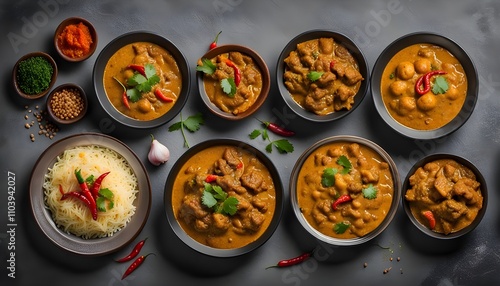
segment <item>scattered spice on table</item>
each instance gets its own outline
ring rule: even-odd
[[[148,238],[145,238],[137,243],[134,247],[132,251],[126,256],[122,258],[116,260],[116,262],[120,262],[120,263],[129,261],[136,257],[137,256],[144,245],[147,239]]]
[[[299,264],[305,261],[311,257],[313,253],[313,251],[309,251],[311,252],[306,252],[296,257],[288,259],[281,260],[275,265],[270,266],[266,267],[266,269],[271,268],[278,268],[287,267]]]
[[[91,46],[93,42],[92,36],[88,27],[81,22],[77,24],[73,24],[66,26],[60,35],[58,35],[58,43],[59,48],[63,54],[71,58],[80,58],[86,56],[90,51]]]
[[[53,139],[57,134],[59,132],[59,128],[53,123],[47,120],[46,121],[47,115],[47,111],[42,109],[37,105],[34,112],[30,108],[29,106],[25,106],[26,113],[28,113],[24,115],[24,119],[28,121],[31,116],[35,119],[29,122],[24,124],[24,129],[29,129],[34,128],[35,122],[39,124],[38,125],[39,131],[36,133],[40,136],[45,137],[49,139]],[[35,142],[35,137],[33,133],[30,133],[29,137],[31,142]],[[33,134],[33,136],[30,135]]]
[[[61,119],[66,120],[73,119],[77,117],[81,113],[84,108],[84,102],[80,93],[78,89],[74,88],[68,88],[55,92],[49,103],[55,116]]]
[[[19,62],[17,69],[17,76],[16,80],[20,90],[26,94],[31,95],[35,95],[40,93],[48,89],[51,81],[52,76],[54,71],[51,63],[44,58],[40,56],[35,56],[26,59]]]
[[[153,253],[149,253],[149,254],[138,257],[127,269],[123,275],[121,279],[123,280],[125,278],[133,272],[141,265],[142,265],[147,257],[152,254],[153,255],[155,254]]]

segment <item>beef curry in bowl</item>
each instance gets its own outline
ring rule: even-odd
[[[368,88],[368,79],[369,75],[367,62],[361,50],[346,36],[332,31],[318,30],[311,30],[297,36],[288,43],[280,54],[277,67],[277,81],[280,93],[288,106],[297,114],[306,119],[319,122],[329,121],[341,118],[353,111],[360,103],[364,97]]]
[[[205,104],[211,112],[223,118],[230,120],[239,120],[247,117],[256,112],[265,101],[269,93],[270,87],[270,76],[268,68],[265,62],[258,53],[247,47],[239,45],[222,45],[211,50],[204,55],[198,60],[197,67],[197,79],[199,92]]]
[[[296,216],[303,227],[312,235],[319,240],[336,246],[347,246],[360,244],[368,241],[380,234],[391,222],[397,210],[401,195],[399,175],[395,164],[391,158],[381,147],[366,139],[354,136],[335,136],[318,141],[307,149],[298,159],[292,171],[290,182],[290,193],[292,205]]]
[[[123,35],[110,42],[99,55],[95,65],[93,75],[94,85],[98,99],[105,111],[115,120],[127,126],[137,128],[153,128],[168,122],[178,114],[187,100],[189,94],[190,82],[189,68],[185,57],[175,45],[164,37],[148,32],[132,32]]]
[[[248,144],[236,140],[224,139],[214,139],[199,144],[190,148],[174,165],[167,179],[164,196],[164,202],[168,220],[173,230],[182,241],[196,251],[213,257],[231,257],[244,254],[257,248],[270,238],[279,223],[283,209],[283,190],[279,174],[270,160],[262,153]]]
[[[372,83],[372,93],[377,110],[386,123],[398,132],[408,137],[419,139],[431,139],[444,136],[454,131],[466,122],[473,110],[477,100],[478,86],[477,73],[473,63],[465,51],[453,41],[440,35],[428,33],[415,33],[400,38],[387,47],[376,62],[371,79]]]
[[[413,224],[424,233],[434,238],[445,239],[456,238],[473,230],[480,222],[485,213],[487,204],[487,189],[486,182],[481,173],[471,162],[462,157],[450,154],[434,154],[423,158],[415,164],[409,172],[403,184],[403,204],[405,212]]]

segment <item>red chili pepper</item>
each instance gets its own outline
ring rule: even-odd
[[[118,262],[126,262],[131,260],[138,255],[140,251],[144,245],[147,239],[147,238],[143,240],[142,240],[136,244],[131,253],[124,257],[117,260],[115,261]]]
[[[417,94],[422,95],[430,91],[430,78],[435,75],[446,74],[446,72],[441,70],[435,70],[437,71],[432,71],[425,74],[418,79],[415,84],[415,90]],[[423,89],[422,87],[423,84]]]
[[[341,196],[332,203],[332,208],[335,210],[337,210],[338,205],[343,203],[348,202],[352,200],[351,196],[346,194]]]
[[[154,91],[155,96],[160,100],[164,102],[173,102],[174,100],[172,98],[165,96],[162,92],[160,88],[156,88]]]
[[[210,183],[216,181],[216,179],[219,177],[216,175],[211,174],[207,175],[207,176],[205,180],[205,182]]]
[[[94,182],[91,192],[95,200],[98,196],[98,193],[103,180],[110,172],[108,172],[101,174]]]
[[[217,47],[217,44],[218,38],[222,31],[220,31],[216,36],[211,44],[210,43],[209,50],[215,49],[213,48]]]
[[[287,267],[299,264],[303,262],[312,256],[312,252],[307,252],[305,253],[304,253],[299,256],[289,259],[282,260],[277,263],[277,264],[272,266],[266,267],[266,269],[271,268],[277,267],[281,268],[283,267]]]
[[[333,60],[330,62],[330,69],[332,72],[335,65],[336,62]]]
[[[126,90],[126,87],[115,77],[112,78],[114,79],[121,85],[124,90],[123,94],[122,95],[122,101],[126,108],[127,106],[127,109],[130,109],[130,106]]]
[[[145,67],[140,65],[135,64],[131,64],[126,67],[129,68],[135,71],[136,71],[145,77],[146,77],[145,71]]]
[[[80,186],[81,190],[83,194],[89,201],[92,214],[97,214],[97,208],[95,200],[90,191],[87,184],[86,183],[81,174],[81,170],[75,170],[75,175]],[[97,219],[97,215],[93,215],[93,219],[96,220]]]
[[[244,167],[244,163],[240,161],[240,164],[239,162],[236,168],[239,169],[243,168]]]
[[[64,193],[62,190],[62,186],[60,186],[59,189],[63,194],[63,197],[62,195],[61,200],[65,200],[70,197],[73,197],[79,200],[85,204],[89,209],[91,212],[92,217],[95,221],[97,218],[97,208],[93,206],[92,202],[80,192],[73,191],[71,192]]]
[[[226,64],[233,69],[235,78],[235,85],[238,86],[241,80],[241,74],[239,69],[230,59],[226,59]]]
[[[285,129],[274,123],[267,121],[263,121],[259,119],[256,119],[266,126],[267,129],[278,135],[285,137],[290,137],[295,135],[295,132],[290,130]]]
[[[429,209],[428,211],[426,211],[422,212],[423,216],[427,219],[429,224],[429,227],[432,231],[435,228],[436,222],[435,218],[433,214]]]
[[[140,256],[140,257],[135,260],[127,269],[123,275],[121,279],[123,280],[125,278],[138,268],[145,260],[148,256],[152,254],[154,255],[154,253],[148,253],[150,254]]]

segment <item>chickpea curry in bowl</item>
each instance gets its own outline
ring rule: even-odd
[[[296,216],[304,228],[316,238],[332,245],[345,246],[363,243],[377,236],[388,226],[396,212],[401,194],[399,175],[395,164],[389,155],[380,147],[371,141],[356,136],[334,136],[317,142],[305,151],[298,160],[293,169],[290,181],[290,189],[292,205]]]
[[[165,206],[168,220],[174,231],[181,240],[196,251],[212,256],[221,257],[228,257],[240,255],[250,251],[262,245],[272,234],[278,225],[283,208],[283,191],[279,175],[271,161],[256,149],[242,142],[227,139],[214,139],[199,144],[190,148],[175,164],[168,177],[164,197]]]
[[[367,79],[369,74],[366,61],[362,53],[351,40],[344,35],[329,31],[313,30],[299,35],[290,41],[284,49],[279,57],[277,73],[278,85],[282,96],[290,108],[299,115],[307,119],[315,121],[328,121],[340,118],[346,115],[359,105],[367,90],[368,86]]]
[[[477,99],[477,75],[474,65],[463,49],[449,39],[433,34],[416,33],[400,38],[393,43],[384,51],[376,62],[372,77],[372,90],[375,104],[379,113],[387,123],[397,131],[412,138],[429,139],[440,137],[452,132],[461,126],[471,114]]]
[[[459,156],[448,154],[434,154],[426,157],[417,162],[409,172],[405,180],[403,187],[405,194],[403,198],[403,205],[406,213],[415,226],[425,233],[436,238],[456,238],[473,230],[480,222],[486,210],[487,200],[487,189],[486,182],[477,168],[469,161]]]
[[[270,75],[266,64],[262,58],[254,51],[246,47],[238,45],[224,45],[215,48],[206,53],[203,57],[198,60],[196,69],[198,72],[198,86],[200,94],[204,102],[213,113],[223,118],[231,120],[238,120],[246,117],[254,113],[264,102],[268,95],[270,87]]]
[[[133,32],[121,36],[114,40],[105,47],[97,59],[94,69],[94,84],[99,101],[106,112],[116,120],[125,125],[138,128],[146,128],[155,127],[167,122],[177,115],[185,104],[189,93],[190,78],[187,62],[181,52],[168,40],[158,35],[146,32]]]

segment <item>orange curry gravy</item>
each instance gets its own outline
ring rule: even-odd
[[[394,192],[391,171],[389,164],[371,148],[356,143],[336,142],[319,147],[305,160],[297,179],[297,196],[300,209],[304,217],[313,228],[330,237],[345,239],[363,237],[378,227],[387,215],[391,206]],[[325,186],[322,180],[324,172],[329,168],[337,170],[333,185]],[[347,158],[352,166],[348,173],[342,173],[345,167],[339,164],[339,160],[342,156]],[[346,195],[350,196],[350,201],[339,204],[335,210],[332,205],[338,198]],[[376,189],[376,197],[369,199],[365,197],[364,190],[370,187]],[[345,232],[339,233],[337,227],[342,224],[347,225]]]
[[[222,249],[230,249],[239,248],[255,241],[265,232],[272,220],[276,206],[276,192],[272,178],[266,166],[254,155],[243,149],[233,146],[212,146],[192,156],[181,168],[174,182],[172,192],[172,206],[176,219],[187,234],[200,243],[212,247]],[[215,174],[216,180],[208,180],[211,185],[220,186],[227,195],[238,200],[236,213],[232,215],[217,212],[203,204],[202,197],[206,188],[207,178]]]
[[[442,47],[429,44],[416,44],[407,47],[398,52],[389,62],[383,72],[381,82],[381,94],[387,110],[396,121],[405,126],[418,130],[432,130],[444,126],[456,117],[464,104],[467,92],[467,79],[463,68],[459,61],[448,51]],[[445,93],[434,94],[432,88],[437,76],[430,77],[431,90],[423,95],[419,95],[415,90],[415,86],[418,79],[425,74],[435,70],[446,71],[445,75],[438,75],[445,78],[449,88]]]

